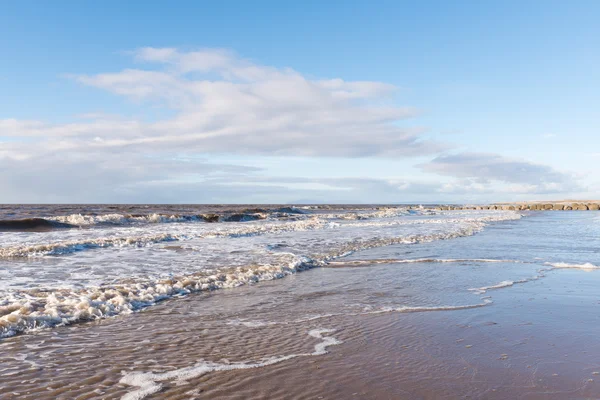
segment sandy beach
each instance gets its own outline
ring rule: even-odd
[[[0,341],[0,391],[5,399],[271,399],[452,399],[456,398],[495,399],[587,399],[600,397],[600,341],[597,336],[600,275],[596,253],[595,223],[588,212],[534,213],[519,219],[492,223],[472,236],[367,248],[317,267],[276,279],[239,287],[176,296],[134,313],[32,331]],[[416,217],[420,224],[439,220],[439,216]],[[468,212],[444,212],[453,220]],[[170,249],[159,252],[175,257]]]

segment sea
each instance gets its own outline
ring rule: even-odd
[[[589,211],[442,210],[436,206],[406,205],[0,205],[0,399],[288,399],[407,399],[470,398],[577,399],[600,398],[600,213]]]

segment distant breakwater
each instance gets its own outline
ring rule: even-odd
[[[526,210],[539,211],[559,211],[582,210],[589,210],[596,211],[600,210],[600,202],[579,202],[569,203],[565,202],[555,203],[508,203],[485,205],[443,205],[434,208],[444,210],[507,210],[522,211]]]

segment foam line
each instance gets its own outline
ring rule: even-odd
[[[196,378],[211,372],[251,369],[265,367],[299,357],[318,356],[323,355],[328,353],[328,348],[332,346],[341,344],[341,341],[331,336],[323,336],[326,334],[335,332],[335,330],[322,328],[312,330],[308,332],[308,336],[321,340],[314,347],[313,353],[304,353],[270,357],[257,362],[247,361],[237,362],[228,364],[208,362],[200,362],[193,366],[174,370],[163,373],[141,372],[134,372],[125,374],[120,381],[120,383],[137,388],[121,397],[122,400],[140,400],[160,391],[163,386],[161,382],[168,381],[174,381],[182,385],[186,380]]]

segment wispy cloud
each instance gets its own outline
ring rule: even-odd
[[[426,182],[419,179],[347,178],[329,179],[325,170],[318,180],[292,176],[272,178],[265,171],[246,165],[234,165],[203,161],[201,157],[208,154],[311,157],[317,162],[324,157],[394,160],[415,157],[435,157],[453,146],[427,139],[422,130],[410,120],[419,114],[414,108],[395,105],[396,86],[382,82],[311,78],[292,69],[261,65],[223,49],[203,49],[195,51],[148,47],[129,52],[133,67],[116,72],[68,75],[74,81],[127,99],[167,117],[151,120],[125,115],[113,115],[96,112],[77,116],[70,123],[52,124],[43,121],[0,119],[0,202],[269,202],[303,200],[339,202],[395,202],[486,195],[502,190],[508,194],[566,192],[580,189],[571,176],[545,166],[492,154],[467,153],[439,156],[421,165],[419,169],[435,177]]]
[[[503,191],[521,193],[553,193],[577,191],[582,190],[574,175],[559,171],[549,166],[532,163],[528,161],[505,157],[497,154],[485,153],[464,153],[438,156],[428,163],[418,165],[423,171],[471,181],[485,186],[491,182],[500,182],[509,184]]]
[[[175,116],[151,122],[136,119],[120,118],[116,120],[102,118],[59,125],[50,125],[40,121],[0,120],[0,136],[35,136],[47,141],[48,149],[54,149],[60,139],[59,148],[81,149],[133,146],[139,151],[174,150],[181,149],[203,153],[214,152],[272,155],[352,157],[405,157],[434,154],[448,146],[423,139],[421,129],[398,123],[416,115],[414,108],[394,106],[389,96],[396,90],[392,85],[380,82],[310,79],[291,69],[263,66],[244,59],[228,51],[217,49],[183,52],[169,48],[143,48],[132,53],[136,61],[143,62],[147,69],[126,69],[121,71],[91,75],[71,75],[78,83],[98,88],[135,101],[170,108]]]

